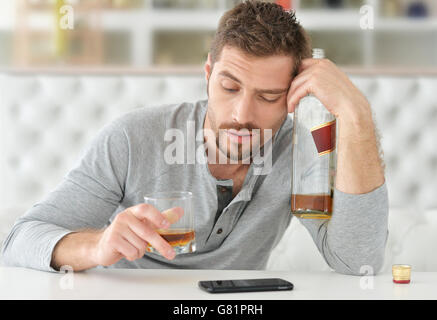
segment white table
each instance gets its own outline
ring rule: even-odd
[[[357,276],[344,275],[333,272],[310,272],[304,273],[276,271],[218,270],[192,270],[126,269],[102,269],[98,268],[77,273],[65,274],[44,272],[22,268],[0,267],[0,299],[121,299],[168,300],[215,299],[268,300],[335,299],[437,299],[437,272],[412,272],[411,284],[393,284],[391,274],[379,274],[370,279]],[[196,283],[200,280],[263,278],[268,277],[282,278],[293,283],[295,287],[293,291],[236,293],[228,294],[209,294],[199,289]]]

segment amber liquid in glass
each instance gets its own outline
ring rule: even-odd
[[[312,195],[292,194],[291,199],[291,210],[294,215],[301,218],[318,219],[330,219],[332,215],[333,201],[333,196],[326,194],[316,194]]]
[[[174,248],[177,253],[189,253],[195,251],[195,231],[192,229],[158,229],[157,232]],[[158,253],[150,244],[148,244],[147,252],[153,252]]]

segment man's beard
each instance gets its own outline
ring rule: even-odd
[[[242,161],[244,155],[244,160],[248,158],[252,158],[252,151],[250,147],[249,146],[249,150],[245,150],[245,152],[243,155],[243,147],[242,143],[238,143],[237,148],[233,147],[233,150],[231,150],[231,146],[229,145],[230,146],[227,145],[225,149],[222,142],[221,144],[220,142],[220,138],[217,132],[216,144],[217,148],[221,151],[221,153],[225,154],[228,159],[235,161]],[[235,155],[232,151],[236,150],[234,149],[237,149],[237,155]],[[226,133],[222,134],[226,136]],[[225,143],[227,144],[227,140]]]
[[[261,137],[261,129],[250,123],[246,125],[242,125],[234,123],[228,123],[222,124],[218,129],[217,126],[215,116],[213,109],[209,105],[208,110],[208,118],[211,128],[215,135],[216,148],[231,161],[241,161],[245,160],[249,163],[255,154],[254,151],[258,153]],[[246,128],[245,133],[252,134],[249,141],[241,142],[232,142],[226,132],[229,129],[233,129],[239,131]]]

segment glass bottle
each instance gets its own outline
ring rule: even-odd
[[[300,100],[300,101],[294,112],[294,122],[292,136],[293,145],[292,158],[291,211],[293,215],[301,218],[318,219],[330,219],[333,211],[333,202],[334,186],[336,166],[336,119],[314,95],[310,94]],[[324,59],[324,51],[321,49],[313,49],[313,59]]]

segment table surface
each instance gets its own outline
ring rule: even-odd
[[[437,299],[437,272],[412,272],[410,284],[393,284],[391,274],[379,274],[373,277],[344,275],[333,272],[254,271],[250,270],[195,270],[133,269],[108,269],[98,268],[76,273],[55,273],[38,271],[30,269],[10,267],[0,267],[0,299],[131,299],[154,300],[204,300],[209,299],[250,300],[257,299],[261,300],[340,299]],[[289,291],[210,294],[199,289],[197,282],[203,280],[265,278],[282,278],[294,283],[294,290]]]

